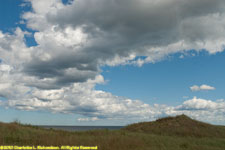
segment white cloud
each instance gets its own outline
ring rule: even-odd
[[[177,108],[181,109],[194,110],[214,110],[218,109],[225,108],[225,103],[223,101],[219,103],[211,101],[211,100],[200,99],[196,97],[193,98],[193,99],[185,101],[182,105]]]
[[[82,115],[87,116],[91,118],[96,117],[100,119],[121,119],[125,118],[130,119],[141,119],[154,117],[158,112],[152,107],[138,100],[133,100],[126,98],[119,97],[103,91],[98,91],[93,89],[94,87],[93,81],[90,80],[86,83],[76,83],[69,87],[65,87],[59,90],[43,90],[35,89],[31,90],[29,95],[24,95],[24,99],[17,99],[17,97],[10,99],[4,104],[9,107],[14,107],[18,109],[29,110],[47,110],[52,112],[69,113],[73,113]]]
[[[201,99],[201,98],[194,97],[194,98],[183,102],[183,104],[175,107],[174,106],[175,114],[185,114],[190,116],[194,118],[202,121],[206,121],[207,120],[208,122],[221,123],[225,121],[225,117],[224,119],[225,113],[225,102],[223,99],[214,101],[210,100]]]
[[[194,85],[190,87],[191,91],[203,91],[214,90],[217,88],[204,84],[200,86],[196,85]]]
[[[76,119],[80,122],[89,121],[98,121],[100,119],[96,117],[91,117],[93,118],[80,118]]]

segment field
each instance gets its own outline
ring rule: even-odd
[[[225,150],[225,126],[216,126],[204,123],[191,119],[184,115],[180,116],[163,118],[153,122],[146,122],[134,124],[128,126],[122,129],[113,131],[109,130],[98,130],[78,132],[72,132],[57,130],[49,129],[45,129],[29,125],[23,125],[19,123],[15,122],[6,124],[7,123],[0,123],[0,145],[34,146],[40,145],[45,146],[60,146],[64,145],[77,146],[83,145],[84,146],[98,146],[98,150],[184,150]]]

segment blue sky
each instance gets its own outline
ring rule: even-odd
[[[141,67],[131,66],[107,67],[103,68],[103,75],[105,79],[110,81],[105,85],[98,85],[97,89],[108,91],[116,95],[123,96],[127,96],[134,99],[140,99],[146,102],[152,104],[156,103],[172,105],[179,104],[183,102],[183,96],[187,96],[191,98],[195,96],[207,99],[222,99],[225,95],[223,88],[225,84],[225,80],[224,78],[225,72],[224,68],[225,62],[225,54],[224,52],[214,55],[210,55],[206,52],[196,53],[192,53],[197,55],[192,57],[191,52],[186,58],[180,59],[179,57],[181,54],[172,55],[160,62],[153,64],[147,64]],[[213,91],[208,91],[192,92],[189,87],[193,85],[200,85],[206,83],[217,88]]]
[[[0,5],[0,54],[1,66],[0,93],[1,97],[0,108],[0,121],[9,122],[18,119],[23,123],[53,125],[124,125],[135,122],[153,120],[163,116],[185,114],[200,120],[216,124],[225,124],[225,68],[224,37],[216,29],[202,29],[213,25],[219,28],[225,24],[217,20],[225,20],[222,14],[219,19],[211,14],[221,11],[216,7],[207,5],[203,1],[201,7],[197,8],[201,14],[189,14],[180,6],[180,14],[184,13],[177,22],[176,27],[172,27],[168,22],[161,21],[162,17],[167,17],[165,12],[152,9],[150,11],[141,9],[141,13],[132,9],[133,6],[127,0],[123,0],[125,5],[127,2],[131,9],[132,13],[136,15],[136,19],[132,19],[126,12],[122,19],[115,13],[106,10],[110,5],[103,0],[99,1],[103,4],[98,8],[99,12],[96,12],[94,3],[90,5],[90,14],[84,14],[83,9],[88,6],[87,1],[82,2],[54,0],[50,2],[43,1],[1,0]],[[145,16],[151,16],[152,22],[156,21],[156,27],[150,22],[145,21]],[[110,19],[99,19],[99,13],[104,15]],[[174,5],[172,0],[165,6],[170,8]],[[201,24],[197,19],[204,19],[209,21]],[[208,7],[212,7],[212,13],[204,10]],[[165,7],[160,2],[156,7]],[[195,2],[190,2],[190,6],[196,6]],[[190,88],[196,85],[198,89]],[[135,1],[142,6],[142,2]],[[196,8],[189,7],[190,11]],[[180,40],[184,43],[179,46]],[[145,63],[139,64],[138,60]],[[96,19],[91,19],[96,15]],[[116,27],[120,24],[121,28]],[[191,15],[187,18],[183,17]]]

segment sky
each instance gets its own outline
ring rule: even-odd
[[[225,125],[225,47],[225,0],[188,0],[69,0],[0,0],[0,121],[7,122],[18,120],[23,123],[38,125],[125,125],[137,122],[150,121],[163,117],[185,114],[195,119],[214,124]]]

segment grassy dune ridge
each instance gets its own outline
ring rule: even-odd
[[[0,145],[36,146],[38,145],[47,146],[61,146],[63,145],[78,146],[82,145],[87,146],[98,146],[98,150],[183,150],[225,150],[225,126],[216,126],[193,120],[188,117],[184,115],[180,116],[163,118],[156,121],[150,122],[144,122],[130,125],[122,129],[118,130],[97,130],[85,131],[73,132],[58,130],[50,129],[46,129],[29,125],[23,125],[16,122],[7,124],[5,123],[0,123]]]
[[[152,122],[145,122],[133,124],[126,127],[125,126],[125,130],[139,132],[143,132],[152,134],[163,135],[167,135],[171,136],[175,135],[179,136],[200,137],[210,137],[225,138],[225,127],[223,126],[217,126],[194,120],[190,118],[185,115],[181,115],[179,116],[162,118]]]

